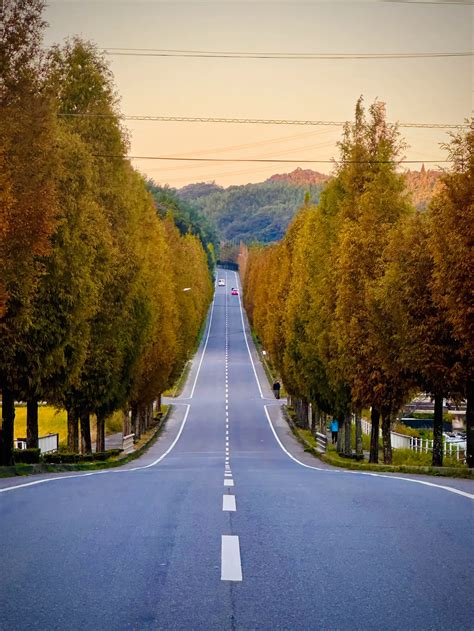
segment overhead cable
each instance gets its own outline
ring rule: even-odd
[[[163,57],[238,59],[270,59],[293,60],[376,60],[393,59],[397,60],[408,59],[445,58],[454,57],[472,57],[474,53],[470,51],[394,53],[301,53],[258,52],[230,51],[190,50],[168,49],[124,48],[104,48],[103,52],[108,55],[113,56]]]
[[[237,163],[241,162],[250,163],[310,163],[333,164],[340,162],[346,164],[398,164],[443,163],[451,162],[451,160],[354,160],[356,161],[348,160],[324,160],[302,159],[281,159],[237,158],[204,158],[186,157],[164,156],[135,156],[115,154],[94,154],[94,157],[116,159],[143,160],[177,161],[202,162],[228,162]]]
[[[290,125],[332,126],[341,127],[351,121],[332,121],[310,120],[272,119],[230,118],[220,117],[191,117],[173,116],[131,115],[100,114],[90,113],[60,113],[57,115],[61,117],[82,118],[119,118],[123,120],[134,121],[178,122],[205,123],[249,124]],[[448,129],[460,129],[468,127],[470,124],[434,123],[397,123],[398,127],[407,128]]]

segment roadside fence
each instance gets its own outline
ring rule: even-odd
[[[397,449],[409,449],[421,453],[427,453],[433,450],[433,439],[418,438],[395,432],[391,432],[391,439],[392,447]],[[466,443],[462,441],[451,443],[443,441],[443,452],[445,456],[464,462],[466,457]],[[363,434],[371,435],[371,423],[365,419],[361,419]],[[382,436],[382,432],[380,428],[378,436]]]

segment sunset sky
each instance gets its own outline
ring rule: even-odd
[[[141,115],[342,121],[352,118],[356,99],[363,94],[367,104],[378,98],[387,103],[388,120],[412,123],[461,123],[473,110],[473,64],[472,57],[372,60],[218,59],[109,55],[124,115]],[[474,7],[469,2],[230,2],[88,1],[50,0],[45,16],[49,24],[46,45],[77,35],[95,42],[100,48],[124,48],[287,53],[443,53],[472,51]],[[341,128],[333,127],[136,121],[127,123],[131,139],[130,155],[233,158],[261,158],[327,160],[336,157]],[[159,183],[179,187],[191,182],[213,180],[224,186],[264,180],[273,173],[289,172],[298,166],[330,173],[331,164],[304,164],[198,163],[134,160],[135,166]],[[439,144],[447,139],[446,131],[436,129],[402,129],[410,146],[405,155],[410,160],[442,160],[446,157]]]

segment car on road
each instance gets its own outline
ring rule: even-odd
[[[225,286],[225,279],[222,278],[218,280],[218,286]]]
[[[234,288],[232,288],[231,293],[232,296],[237,296],[238,294],[238,290]]]

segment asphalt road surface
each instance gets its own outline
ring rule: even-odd
[[[166,629],[193,630],[307,629],[442,630],[472,630],[474,626],[474,490],[472,481],[351,473],[324,466],[303,451],[288,434],[245,329],[240,297],[229,293],[238,283],[235,273],[219,271],[227,286],[217,287],[207,331],[186,386],[163,435],[146,455],[121,469],[91,474],[44,476],[0,481],[0,626],[2,630]]]

